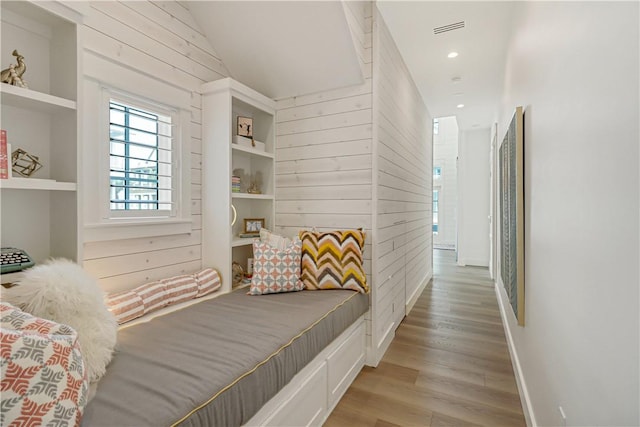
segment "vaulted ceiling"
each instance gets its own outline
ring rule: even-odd
[[[345,17],[342,2],[336,1],[192,1],[187,3],[194,17],[223,61],[233,78],[274,99],[312,93],[362,83],[363,78],[348,24]]]
[[[317,92],[360,83],[363,79],[341,1],[189,1],[190,10],[234,78],[275,99]],[[460,129],[488,128],[495,121],[502,91],[506,50],[511,30],[510,23],[514,2],[454,1],[407,1],[381,0],[376,3],[433,117],[457,116]],[[434,28],[460,23],[464,23],[463,28],[434,34]],[[459,56],[451,59],[446,56],[454,50]]]

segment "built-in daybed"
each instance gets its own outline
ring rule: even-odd
[[[117,351],[84,414],[82,426],[164,426],[305,425],[322,423],[364,364],[365,338],[364,315],[368,308],[368,295],[346,290],[305,291],[256,296],[249,296],[241,289],[120,330]]]

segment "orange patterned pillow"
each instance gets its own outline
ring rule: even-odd
[[[1,374],[0,391],[2,395],[2,425],[11,426],[42,426],[46,425],[79,426],[88,397],[88,373],[82,355],[76,331],[71,327],[33,316],[7,303],[0,303],[0,320],[2,332],[0,336],[0,366]]]

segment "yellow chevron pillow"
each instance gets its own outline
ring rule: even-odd
[[[328,232],[300,231],[299,236],[302,242],[301,279],[307,290],[330,289],[348,289],[368,294],[369,290],[363,266],[363,252],[366,233],[361,230],[345,230]]]

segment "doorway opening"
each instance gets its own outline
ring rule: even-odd
[[[433,223],[432,229],[434,250],[439,249],[456,251],[457,247],[457,186],[458,174],[457,167],[458,145],[458,128],[456,116],[437,118],[433,120],[433,197],[432,201]]]

